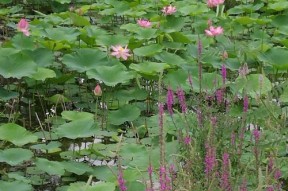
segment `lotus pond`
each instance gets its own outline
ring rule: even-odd
[[[97,0],[1,0],[0,7],[0,191],[188,191],[249,191],[275,191],[288,189],[288,144],[287,140],[288,78],[288,2],[284,0]]]

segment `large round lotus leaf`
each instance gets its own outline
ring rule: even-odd
[[[86,112],[70,111],[63,111],[61,114],[63,119],[74,121],[72,120],[87,119],[93,119],[94,117],[94,115],[90,113]]]
[[[0,126],[0,140],[3,140],[11,142],[15,145],[20,146],[22,146],[28,143],[36,142],[38,138],[34,135],[25,129],[25,128],[13,123],[7,123],[5,124]]]
[[[69,102],[70,100],[64,96],[60,94],[56,94],[46,99],[52,102],[57,104],[60,103]]]
[[[80,32],[77,30],[72,28],[64,27],[59,27],[55,28],[49,28],[45,29],[46,33],[46,37],[52,40],[59,41],[65,41],[71,43],[76,41],[78,36],[80,35]]]
[[[151,45],[145,46],[138,48],[134,49],[133,51],[136,56],[151,56],[157,53],[161,52],[163,47],[161,45],[157,44],[153,44]]]
[[[110,111],[109,114],[109,120],[111,124],[116,125],[120,125],[127,121],[133,121],[139,117],[140,115],[140,110],[137,106],[133,105],[126,105],[115,111]]]
[[[84,174],[84,173],[92,171],[92,168],[86,163],[81,163],[73,161],[65,161],[63,162],[62,163],[62,164],[65,170],[69,172],[71,172],[75,174],[80,175]]]
[[[75,13],[70,12],[68,13],[72,21],[73,25],[78,26],[86,26],[90,25],[89,19],[88,21],[86,18]]]
[[[35,163],[37,168],[42,171],[48,173],[50,175],[57,175],[61,176],[64,175],[65,172],[64,167],[62,164],[62,163],[55,161],[50,161],[44,158],[37,158]]]
[[[130,80],[134,78],[134,74],[133,72],[129,72],[123,67],[119,65],[116,65],[112,66],[99,66],[95,69],[87,71],[87,75],[89,78],[93,78],[97,80],[102,81],[108,86],[114,86],[120,83],[126,83]]]
[[[185,18],[183,17],[176,17],[172,16],[170,17],[166,17],[167,21],[159,26],[167,33],[169,33],[181,31],[185,24]]]
[[[8,182],[4,181],[0,181],[0,190],[3,191],[29,191],[33,190],[32,185],[30,185],[30,184],[18,181]]]
[[[131,67],[129,68],[143,74],[148,75],[156,75],[160,72],[161,72],[165,69],[169,68],[169,65],[166,63],[149,62],[142,62],[138,64],[132,64],[128,67]]]
[[[262,54],[259,54],[258,59],[268,64],[270,64],[277,68],[278,69],[283,70],[287,70],[288,68],[288,50],[285,48],[275,47],[273,48],[272,48],[268,51]]]
[[[37,68],[37,72],[32,74],[30,77],[36,80],[43,81],[47,79],[48,78],[54,78],[56,77],[56,73],[52,70],[50,69],[39,67]]]
[[[31,57],[21,52],[15,53],[4,50],[3,52],[1,48],[0,53],[0,75],[1,75],[6,78],[10,78],[11,77],[20,79],[21,78],[26,76],[30,76],[32,74],[36,72],[37,66],[36,64]]]
[[[11,99],[15,98],[19,96],[19,93],[17,92],[9,91],[1,87],[0,88],[0,100],[5,101],[7,101]]]
[[[29,54],[33,59],[36,64],[41,67],[46,67],[52,65],[54,61],[54,56],[52,51],[44,48],[39,48],[35,50],[30,52],[30,54]]]
[[[283,1],[277,2],[277,1],[274,3],[269,3],[268,5],[268,9],[271,9],[277,11],[281,11],[287,9],[288,9],[288,3],[287,1]]]
[[[35,44],[34,46],[33,38],[24,36],[23,34],[17,34],[17,35],[13,37],[11,41],[12,41],[13,48],[14,47],[18,49],[28,49],[30,50],[35,49]]]
[[[73,70],[75,70],[79,72],[84,72],[91,69],[96,68],[103,63],[107,55],[101,51],[97,49],[90,49],[86,48],[88,49],[80,49],[76,52],[72,54],[66,54],[63,58],[62,62],[69,68]]]
[[[99,182],[96,184],[92,186],[87,186],[85,182],[78,182],[74,183],[71,183],[69,187],[68,186],[67,191],[104,191],[102,190],[109,191],[115,191],[115,184],[110,182]]]
[[[29,160],[33,155],[33,154],[30,150],[19,148],[10,148],[12,149],[8,149],[0,151],[0,162],[4,162],[10,164],[8,165],[14,166],[20,164],[25,161]]]
[[[216,73],[203,73],[202,76],[202,85],[201,83],[202,92],[210,93],[214,93],[216,90],[222,86],[222,76]],[[198,76],[192,76],[192,80],[193,90],[197,92],[199,92],[200,88],[200,84]]]
[[[164,51],[162,52],[160,53],[162,54],[155,55],[155,57],[156,59],[169,64],[170,65],[174,66],[178,66],[180,67],[187,63],[184,59],[179,56],[175,54],[170,53],[165,51]]]
[[[169,71],[169,73],[168,74],[164,76],[163,81],[165,83],[166,87],[170,86],[172,89],[176,91],[178,87],[179,89],[180,85],[182,89],[187,90],[191,89],[190,83],[188,86],[187,83],[188,79],[188,75],[187,71],[180,69],[179,69],[175,71]]]
[[[44,153],[45,152],[49,153],[53,153],[61,151],[61,148],[59,148],[63,145],[60,142],[56,141],[52,141],[47,144],[39,144],[33,145],[29,148],[34,149],[40,150]]]
[[[96,43],[100,45],[105,46],[111,48],[109,47],[117,45],[121,45],[123,46],[128,44],[129,43],[129,39],[126,35],[126,37],[122,35],[112,35],[114,36],[108,35],[103,35],[105,36],[101,36],[101,37],[96,39]]]
[[[256,97],[260,95],[267,95],[268,92],[271,91],[272,87],[272,85],[269,79],[265,76],[261,74],[251,74],[247,76],[247,83],[245,87],[246,93],[252,97]]]
[[[72,121],[72,122],[61,125],[55,129],[56,135],[57,133],[59,137],[66,137],[70,139],[75,139],[79,138],[90,137],[94,135],[97,130],[97,126],[92,119],[80,119],[78,120]]]

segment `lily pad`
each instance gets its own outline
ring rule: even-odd
[[[73,70],[75,70],[79,72],[83,72],[87,71],[91,69],[95,69],[96,68],[104,62],[107,55],[101,51],[96,49],[92,49],[84,48],[76,51],[75,53],[71,54],[66,54],[63,58],[62,62],[69,68]]]
[[[64,161],[66,162],[62,162],[62,164],[66,171],[71,172],[78,175],[83,175],[84,173],[92,171],[92,168],[86,163],[81,163],[73,161]]]
[[[90,113],[86,112],[69,111],[68,111],[64,111],[61,113],[62,117],[62,118],[73,121],[75,120],[84,119],[82,120],[87,119],[93,119],[94,117],[94,115]]]
[[[33,154],[30,150],[19,148],[9,148],[11,149],[7,149],[0,151],[0,162],[4,162],[10,164],[8,165],[14,166],[20,164],[25,161],[30,160],[33,155]]]
[[[32,78],[36,80],[43,81],[48,78],[52,78],[56,77],[56,73],[53,70],[45,68],[39,67],[38,66],[37,72],[31,75],[31,79]]]
[[[25,129],[25,128],[13,123],[7,123],[5,124],[0,126],[0,140],[3,140],[11,142],[15,145],[18,146],[22,146],[28,143],[36,142],[38,138],[34,135]]]
[[[151,56],[157,53],[161,52],[163,47],[161,45],[157,44],[153,44],[151,45],[145,46],[138,48],[134,49],[134,51],[133,51],[135,55],[140,56]]]
[[[72,122],[61,125],[55,129],[56,135],[57,133],[59,137],[66,137],[70,139],[75,139],[79,138],[90,137],[94,135],[97,130],[97,126],[96,125],[92,119],[81,119],[73,121]]]
[[[37,168],[43,171],[44,172],[48,173],[50,175],[57,175],[61,176],[64,175],[65,171],[63,166],[60,162],[54,161],[50,161],[46,159],[42,158],[37,158],[35,163]]]
[[[89,78],[93,78],[97,80],[102,81],[108,86],[114,86],[121,83],[125,83],[134,78],[134,73],[132,72],[127,71],[125,68],[119,65],[115,65],[113,66],[100,66],[95,69],[87,71],[87,75]]]
[[[140,110],[137,106],[131,105],[125,105],[119,109],[115,111],[110,111],[109,114],[110,123],[114,125],[120,125],[127,121],[133,121],[139,117],[140,115]]]
[[[134,70],[140,73],[147,75],[157,75],[157,74],[165,69],[169,68],[169,65],[166,63],[149,62],[142,62],[138,64],[132,64],[130,65],[130,69]]]
[[[27,55],[22,53],[23,52],[14,53],[13,55],[13,51],[9,52],[0,50],[0,75],[1,75],[6,78],[10,78],[11,77],[20,79],[21,78],[26,76],[30,76],[32,74],[36,72],[37,66],[33,59]]]
[[[10,182],[4,181],[0,181],[0,190],[3,191],[10,191],[14,190],[21,191],[29,191],[33,190],[32,185],[30,184],[19,181],[14,181]]]
[[[288,51],[286,48],[274,47],[268,51],[264,53],[259,55],[258,58],[260,60],[275,67],[276,68],[282,70],[287,70],[288,68]]]

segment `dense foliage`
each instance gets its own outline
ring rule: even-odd
[[[268,190],[287,190],[288,167],[287,152],[287,122],[288,84],[287,80],[288,58],[287,22],[288,18],[288,2],[284,0],[196,0],[27,0],[0,0],[1,28],[0,73],[0,191],[56,190],[61,191],[121,191],[222,190],[229,191]]]

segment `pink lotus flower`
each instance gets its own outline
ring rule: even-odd
[[[163,7],[162,11],[164,14],[165,15],[171,15],[176,12],[176,7],[172,6],[173,5],[168,5],[170,6]]]
[[[18,22],[17,27],[17,29],[22,32],[25,36],[29,36],[30,35],[29,28],[29,24],[27,20],[23,18]]]
[[[223,34],[223,28],[221,27],[216,27],[210,26],[209,29],[205,30],[206,35],[212,37],[217,36]]]
[[[211,8],[213,7],[217,7],[218,5],[223,4],[225,0],[207,0],[207,6]]]
[[[112,46],[113,52],[112,51],[111,55],[116,57],[117,58],[124,58],[122,59],[127,60],[128,57],[132,55],[128,53],[130,52],[129,51],[131,50],[127,49],[127,44],[124,48],[120,45],[115,45],[117,46]]]
[[[94,90],[95,91],[93,91],[95,96],[101,96],[102,94],[101,86],[98,84],[97,84]]]
[[[144,28],[150,28],[151,26],[151,22],[148,20],[142,19],[138,19],[140,20],[137,20],[138,25]]]

